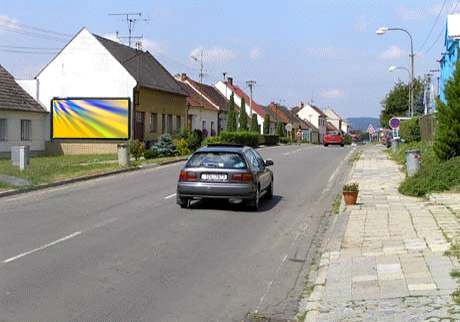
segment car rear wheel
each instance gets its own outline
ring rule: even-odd
[[[259,187],[256,191],[255,197],[249,202],[249,207],[250,207],[252,211],[256,211],[259,207],[260,199],[260,194]]]
[[[324,147],[327,147],[328,145],[329,144],[324,144]]]
[[[339,144],[342,146],[340,147],[344,147],[344,144],[343,143]]]

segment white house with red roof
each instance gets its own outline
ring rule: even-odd
[[[327,119],[327,115],[322,112],[318,107],[308,104],[301,102],[297,111],[297,115],[303,120],[305,120],[313,124],[319,131],[319,135],[320,143],[322,143],[327,131],[326,125]]]
[[[244,98],[246,111],[249,121],[252,117],[251,112],[251,106],[252,108],[252,113],[257,115],[257,120],[259,125],[260,133],[263,133],[264,118],[266,113],[264,109],[259,105],[237,86],[233,84],[233,79],[229,77],[226,82],[220,81],[215,84],[215,86],[228,100],[233,92],[235,104],[240,110],[242,98]],[[270,116],[270,134],[274,134],[275,130],[276,120]]]

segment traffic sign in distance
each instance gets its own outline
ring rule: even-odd
[[[289,124],[286,124],[285,128],[287,132],[293,131],[292,130],[292,126],[293,128],[292,124],[288,123]]]

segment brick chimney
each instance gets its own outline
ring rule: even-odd
[[[187,76],[187,74],[186,73],[182,73],[181,76],[181,80],[184,81],[186,80]]]
[[[232,77],[228,77],[227,80],[230,85],[233,85],[233,78]]]

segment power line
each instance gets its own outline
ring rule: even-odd
[[[59,41],[64,42],[68,40],[68,39],[61,38],[57,36],[50,35],[37,33],[38,32],[33,32],[26,30],[18,29],[20,28],[15,28],[11,26],[3,25],[0,24],[0,30],[2,30],[16,33],[32,37],[49,40]]]
[[[436,39],[426,51],[425,54],[429,53],[430,51],[438,41],[442,35],[445,31],[442,29],[440,33],[438,35]],[[456,4],[455,5],[452,10],[451,10],[449,14],[452,14],[457,8],[460,2],[460,0],[457,0]]]
[[[11,28],[15,29],[18,28],[34,30],[34,31],[46,34],[51,34],[56,36],[68,38],[73,36],[72,35],[58,32],[41,28],[16,22],[4,17],[0,17],[0,25],[1,27],[2,23]]]
[[[430,37],[442,13],[447,2],[447,0],[444,0],[441,8],[435,20],[435,21],[432,26],[425,40],[422,44],[417,51],[420,52],[423,48],[426,43]]]

